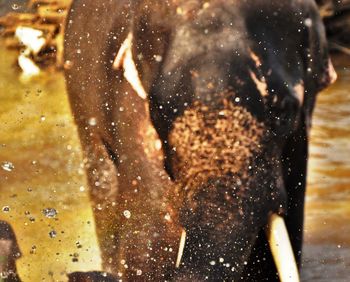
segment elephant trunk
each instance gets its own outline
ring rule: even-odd
[[[205,278],[197,275],[204,274],[210,278],[219,277],[225,279],[240,276],[247,262],[258,233],[268,222],[268,213],[278,211],[283,204],[283,187],[282,174],[279,165],[278,153],[273,145],[269,143],[271,139],[269,127],[256,119],[253,115],[235,101],[234,94],[226,92],[216,96],[222,98],[214,104],[207,104],[197,101],[180,117],[176,119],[169,135],[169,143],[172,172],[177,183],[177,199],[180,222],[186,230],[187,234],[186,243],[183,256],[182,272],[187,273],[183,276],[191,277],[195,280]]]

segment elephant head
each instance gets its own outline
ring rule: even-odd
[[[76,0],[71,11],[66,37],[66,56],[74,65],[66,74],[72,107],[79,126],[81,139],[88,157],[93,158],[92,143],[103,150],[115,167],[118,185],[119,204],[125,211],[128,206],[141,209],[139,222],[135,221],[130,228],[136,228],[143,221],[147,221],[147,208],[152,210],[149,214],[156,215],[164,202],[170,205],[177,215],[176,223],[184,229],[177,272],[171,277],[177,281],[249,280],[276,279],[276,273],[265,234],[266,230],[271,230],[271,220],[277,214],[284,217],[296,260],[300,263],[308,137],[312,113],[317,93],[336,77],[329,59],[323,26],[313,1],[239,1],[235,0],[189,1],[185,0],[159,1],[154,0],[132,1],[91,1],[82,7]],[[150,162],[147,158],[147,138],[157,142],[156,137],[149,138],[143,129],[149,128],[149,118],[160,139],[164,154],[165,172],[158,153]],[[162,239],[150,226],[143,239],[136,239],[132,230],[124,234],[124,241],[137,257],[143,257],[143,250],[136,241],[149,242]],[[145,102],[131,93],[120,73],[112,69],[115,56],[114,66],[119,67],[134,58],[135,65],[123,74],[131,83],[135,74],[139,74],[133,88]],[[137,176],[143,174],[142,183],[135,182],[145,194],[136,196],[131,188]],[[93,23],[101,25],[97,34],[86,12],[101,14]],[[153,259],[152,263],[162,272],[164,259]],[[99,204],[104,198],[95,196],[103,190],[94,188],[92,194]],[[93,165],[96,176],[102,164],[97,157]],[[112,9],[119,15],[115,21],[108,17]],[[95,123],[91,127],[87,122],[93,115]],[[73,25],[74,18],[87,24]],[[97,181],[91,176],[93,187]],[[81,88],[77,88],[77,81],[81,82]],[[88,91],[90,95],[83,96],[84,91]],[[149,106],[145,111],[143,102]],[[169,174],[171,181],[163,176]],[[157,175],[163,175],[159,181]],[[106,246],[106,253],[111,253]]]
[[[186,229],[187,237],[180,274],[181,279],[240,279],[248,262],[262,261],[270,255],[255,246],[272,213],[293,217],[294,208],[299,209],[298,224],[293,225],[294,219],[287,221],[296,257],[300,259],[300,250],[303,193],[298,197],[293,194],[295,189],[303,190],[305,185],[305,167],[308,130],[317,92],[333,81],[335,73],[329,60],[323,26],[313,1],[269,1],[231,1],[178,1],[171,7],[152,9],[156,4],[151,1],[137,12],[134,28],[135,45],[133,50],[137,63],[143,82],[148,88],[152,121],[163,142],[168,172],[177,184],[175,201],[179,214],[180,224]],[[289,177],[294,174],[299,179],[297,187]],[[292,159],[293,150],[297,155],[299,163]],[[151,77],[147,74],[150,69],[155,76]],[[290,148],[293,141],[296,148]],[[252,258],[255,251],[259,254]]]

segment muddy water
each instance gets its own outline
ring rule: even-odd
[[[86,180],[82,166],[82,157],[75,127],[72,120],[66,95],[62,73],[47,73],[34,80],[26,81],[20,78],[19,71],[14,65],[15,53],[5,50],[0,43],[0,161],[6,168],[0,168],[0,218],[9,221],[14,227],[23,255],[18,262],[18,268],[23,281],[66,281],[66,273],[77,270],[97,270],[101,267],[96,240],[93,234],[93,222],[86,189]],[[345,68],[344,62],[350,63],[350,58],[337,60],[339,79],[334,86],[320,95],[315,115],[311,141],[311,152],[305,238],[306,242],[303,281],[348,281],[350,265],[350,132],[350,96],[347,92],[350,80],[350,70]],[[57,215],[52,218],[45,216],[42,211],[46,208],[57,209]],[[13,170],[8,162],[14,165]]]
[[[304,268],[304,281],[350,281],[350,92],[350,57],[336,56],[333,59],[338,75],[338,79],[336,83],[320,94],[317,102],[311,134],[311,141],[306,212]]]
[[[82,159],[76,129],[73,124],[65,91],[64,79],[62,73],[49,73],[29,82],[20,79],[18,69],[14,66],[15,54],[4,49],[0,42],[0,165],[10,161],[14,167],[10,172],[0,167],[0,219],[9,221],[13,226],[18,238],[23,255],[18,264],[20,275],[25,282],[50,281],[66,281],[65,273],[77,270],[100,269],[100,263],[91,212],[86,191],[86,179],[81,165]],[[46,217],[42,211],[47,208],[57,209],[57,216],[53,218]],[[8,207],[9,212],[2,211],[3,207]]]

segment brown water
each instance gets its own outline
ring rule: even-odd
[[[320,94],[317,102],[311,134],[311,141],[306,212],[304,267],[303,277],[305,281],[350,281],[350,92],[350,57],[341,56],[337,55],[333,59],[338,75],[338,79],[336,83]]]
[[[91,211],[86,190],[86,179],[81,165],[82,159],[76,129],[73,124],[67,98],[65,94],[65,85],[62,73],[48,73],[30,82],[22,82],[19,78],[19,70],[14,66],[15,58],[15,53],[5,50],[0,42],[0,164],[4,162],[11,162],[15,168],[10,172],[0,168],[0,218],[9,221],[15,230],[23,256],[17,263],[21,278],[26,282],[49,281],[66,281],[65,273],[78,270],[100,269],[100,260],[94,230]],[[55,208],[58,213],[56,218],[47,218],[41,211],[46,208]],[[49,233],[54,230],[57,234],[55,238],[50,238]],[[7,205],[11,210],[6,213],[1,210]]]
[[[70,112],[65,90],[63,74],[54,72],[45,74],[32,81],[25,82],[19,78],[19,71],[15,66],[15,53],[5,50],[0,43],[0,163],[11,162],[14,166],[11,172],[0,168],[0,218],[9,221],[15,229],[23,255],[18,262],[18,268],[23,281],[66,281],[65,274],[70,271],[100,269],[100,262],[90,207],[86,190],[86,181],[82,165],[82,158],[76,131]],[[350,96],[347,92],[350,80],[350,70],[345,68],[344,61],[350,66],[350,58],[338,60],[338,68],[339,80],[335,85],[321,94],[315,115],[311,144],[311,152],[305,238],[306,242],[303,281],[349,281],[350,273],[350,148]],[[55,208],[58,212],[56,218],[47,218],[41,211],[46,208]],[[56,237],[50,238],[49,233],[56,230]],[[9,212],[1,211],[8,206]]]

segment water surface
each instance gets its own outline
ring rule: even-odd
[[[350,81],[350,57],[340,55],[332,57],[339,77],[337,82],[319,95],[314,115],[313,126],[311,133],[311,141],[309,167],[306,212],[304,265],[304,281],[350,281],[350,95],[349,91]]]
[[[20,79],[20,73],[15,63],[16,59],[16,53],[6,50],[0,41],[0,165],[12,164],[14,168],[10,171],[0,168],[0,219],[7,220],[14,228],[23,256],[18,261],[18,267],[20,275],[24,282],[48,281],[66,281],[66,271],[100,269],[100,264],[91,211],[86,190],[86,180],[82,166],[82,156],[75,126],[72,121],[68,102],[65,92],[65,85],[62,73],[47,73],[31,81],[26,82]],[[58,215],[54,218],[47,218],[42,211],[47,208],[54,208]]]

